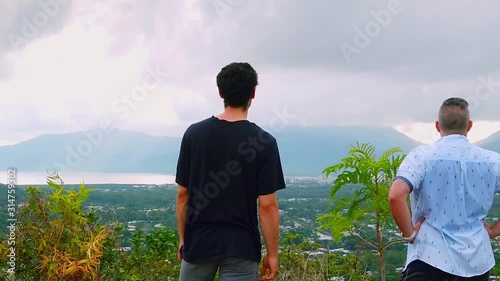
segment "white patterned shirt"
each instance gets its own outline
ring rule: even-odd
[[[409,153],[401,165],[399,169],[397,178],[404,180],[410,187],[411,191],[410,198],[413,224],[417,223],[420,217],[424,216],[425,220],[413,244],[408,245],[406,266],[414,260],[420,260],[436,268],[454,275],[469,277],[483,274],[492,268],[495,262],[489,236],[483,224],[483,220],[492,206],[495,192],[500,191],[500,154],[480,148],[470,143],[464,135],[451,135],[442,138],[432,145],[418,147]]]

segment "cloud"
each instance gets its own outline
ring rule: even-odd
[[[13,52],[17,52],[21,51],[31,43],[39,39],[61,31],[70,16],[72,2],[64,0],[42,0],[38,1],[28,0],[22,0],[18,1],[3,1],[0,13],[0,52],[0,61],[4,62],[0,68],[0,81],[8,79],[12,70],[12,66],[7,63],[9,59],[8,55]]]
[[[24,136],[57,130],[61,132],[95,127],[102,118],[111,118],[120,128],[141,130],[157,134],[180,134],[187,125],[222,111],[222,104],[215,85],[215,76],[225,64],[235,61],[249,61],[259,73],[260,83],[250,114],[252,120],[265,126],[275,117],[286,112],[289,124],[308,126],[335,125],[402,126],[406,124],[434,122],[440,102],[451,96],[463,96],[471,102],[473,118],[477,120],[500,120],[500,112],[492,105],[500,103],[500,58],[495,54],[500,47],[500,39],[496,35],[500,22],[496,14],[500,3],[491,0],[480,4],[463,0],[428,3],[400,0],[396,10],[390,7],[397,0],[384,0],[353,2],[320,0],[312,2],[276,0],[193,0],[151,1],[123,0],[90,2],[81,0],[66,3],[61,0],[6,1],[0,14],[0,34],[21,34],[37,14],[44,12],[50,17],[47,23],[36,27],[38,31],[21,48],[14,48],[7,35],[0,38],[0,91],[3,96],[1,108],[7,112],[17,109],[23,117],[17,116],[18,131],[24,130]],[[158,68],[166,74],[157,88],[148,92],[147,98],[130,107],[126,118],[120,118],[125,111],[113,111],[113,104],[123,105],[123,96],[130,96],[136,87],[141,86],[150,68]],[[340,46],[344,43],[354,46],[359,52],[351,54],[349,63]],[[13,116],[2,114],[0,125],[14,122]],[[58,1],[65,3],[50,9],[43,8]],[[365,39],[365,45],[356,44]]]
[[[440,138],[440,135],[435,128],[435,123],[415,123],[411,124],[407,124],[394,127],[399,131],[413,138],[426,144],[430,144],[434,142]],[[500,130],[500,121],[480,121],[478,122],[474,122],[473,126],[471,130],[468,134],[468,139],[472,142],[476,142],[486,138],[490,136],[494,133]]]
[[[418,3],[406,0],[399,0],[401,12],[391,16],[389,23],[378,32],[377,36],[369,38],[370,42],[359,54],[353,56],[352,63],[348,64],[339,46],[343,42],[354,44],[357,28],[365,32],[368,25],[379,17],[374,16],[387,8],[389,1],[384,0],[355,2],[318,0],[312,3],[275,0],[276,11],[272,17],[265,17],[265,6],[252,16],[235,18],[225,27],[216,28],[218,32],[216,57],[224,57],[239,56],[252,58],[256,63],[265,63],[290,67],[310,66],[321,67],[343,71],[385,73],[410,79],[443,79],[498,72],[500,65],[498,56],[493,55],[500,46],[500,39],[492,35],[500,26],[500,22],[494,14],[500,7],[500,2],[490,1],[484,5],[463,1],[432,3]],[[213,18],[213,8],[206,4],[204,26],[213,26],[218,20]],[[240,11],[235,8],[234,15],[239,15]],[[443,13],[447,15],[445,21],[442,17]]]

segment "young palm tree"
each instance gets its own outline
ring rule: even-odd
[[[356,238],[365,249],[377,259],[380,265],[380,279],[386,281],[384,253],[387,248],[393,244],[403,242],[399,240],[386,242],[383,235],[385,227],[393,224],[387,199],[390,186],[397,173],[397,170],[404,158],[401,149],[396,147],[386,151],[377,159],[374,145],[357,143],[352,145],[347,157],[343,158],[339,163],[327,168],[322,172],[328,176],[333,175],[337,176],[330,193],[332,200],[328,213],[318,218],[322,229],[328,229],[337,241],[346,236],[351,235]],[[343,188],[349,188],[354,190],[352,197],[337,197],[337,193]],[[367,224],[374,225],[374,229],[361,226]],[[377,254],[372,254],[375,249]]]

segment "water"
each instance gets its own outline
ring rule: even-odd
[[[60,175],[65,184],[78,184],[82,183],[89,184],[175,184],[175,175],[146,173],[110,173],[88,172],[67,172]],[[17,171],[17,185],[37,185],[46,184],[47,172]],[[7,171],[0,171],[0,183],[7,183]]]

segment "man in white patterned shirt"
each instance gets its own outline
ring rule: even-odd
[[[405,240],[409,241],[406,265],[402,280],[424,281],[488,280],[490,270],[495,264],[490,238],[500,235],[500,222],[491,227],[483,222],[492,206],[495,192],[500,191],[500,157],[498,153],[479,148],[468,141],[467,135],[473,124],[470,118],[467,100],[459,98],[450,98],[443,102],[439,112],[439,119],[435,124],[442,137],[434,144],[418,147],[409,153],[399,168],[398,175],[390,190],[389,199],[392,214]],[[410,194],[411,216],[406,200]]]

